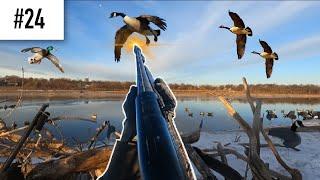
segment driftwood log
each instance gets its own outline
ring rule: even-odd
[[[108,147],[92,149],[87,151],[77,153],[73,155],[67,157],[38,164],[27,174],[27,179],[46,179],[53,180],[60,179],[64,176],[68,174],[74,173],[87,172],[98,169],[105,169],[112,152],[113,146],[106,146]]]

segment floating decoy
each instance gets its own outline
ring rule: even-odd
[[[94,112],[91,116],[92,121],[93,120],[96,120],[97,118],[97,114],[95,113]]]
[[[255,51],[251,52],[254,54],[257,54],[263,58],[265,59],[266,74],[267,78],[269,78],[271,77],[274,61],[274,60],[278,60],[278,56],[277,53],[273,52],[271,48],[265,41],[259,40],[260,43],[264,50],[260,53]]]
[[[200,116],[205,116],[205,112],[200,112]]]
[[[295,111],[290,111],[289,113],[285,114],[284,113],[284,118],[291,118],[289,119],[294,120],[298,117],[295,115]]]
[[[189,112],[188,115],[189,117],[193,117],[193,113],[191,112]]]
[[[233,21],[234,22],[234,26],[230,27],[222,26],[224,25],[219,26],[219,28],[223,28],[228,30],[232,33],[237,35],[236,41],[237,47],[237,51],[238,59],[241,59],[243,56],[245,52],[245,48],[247,36],[252,36],[252,32],[251,28],[247,27],[245,27],[245,25],[243,21],[239,16],[238,14],[233,12],[229,11],[229,15]]]
[[[190,111],[189,108],[185,108],[185,110],[184,108],[185,112],[189,112]]]
[[[126,25],[125,25],[118,30],[117,30],[115,38],[115,48],[114,52],[115,56],[115,61],[118,62],[120,61],[121,53],[121,49],[128,38],[131,34],[135,32],[145,36],[146,40],[146,44],[149,44],[150,42],[149,38],[146,36],[154,36],[154,39],[155,43],[158,39],[159,34],[160,36],[160,30],[161,28],[161,30],[165,31],[167,26],[165,20],[157,16],[147,15],[142,15],[138,17],[131,17],[123,13],[117,12],[112,12],[110,16],[110,18],[114,18],[115,17],[120,16],[124,19],[123,20]],[[160,28],[157,30],[152,29],[149,25],[150,23],[151,22],[156,25]]]
[[[213,113],[211,112],[207,112],[207,116],[212,117],[213,115]]]
[[[271,128],[268,133],[271,136],[279,138],[283,140],[283,145],[288,148],[291,148],[298,151],[300,150],[295,147],[298,146],[300,143],[301,145],[301,138],[300,136],[296,131],[298,127],[304,127],[304,126],[302,122],[303,121],[297,120],[293,122],[290,128],[284,127],[275,128]]]
[[[12,126],[11,124],[12,129],[16,129],[17,127],[17,125],[14,120]]]
[[[26,52],[31,51],[33,54],[33,56],[28,58],[28,63],[31,64],[40,64],[43,59],[46,58],[52,62],[63,74],[64,72],[64,71],[61,64],[60,63],[59,59],[51,53],[54,49],[54,47],[53,46],[49,46],[45,49],[38,47],[34,47],[22,49],[21,52],[25,53]]]
[[[267,114],[266,117],[268,120],[272,120],[273,119],[278,118],[274,111],[270,110],[266,110]]]

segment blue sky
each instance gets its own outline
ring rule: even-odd
[[[241,77],[246,77],[250,83],[303,84],[319,84],[320,70],[320,22],[320,2],[312,1],[268,1],[264,2],[244,1],[231,2],[227,1],[210,2],[176,1],[177,2],[162,1],[65,1],[65,41],[0,41],[0,76],[16,74],[20,75],[21,66],[25,68],[26,76],[50,78],[63,78],[82,79],[87,77],[91,79],[106,80],[135,81],[135,65],[132,54],[123,53],[121,63],[114,63],[113,47],[115,31],[123,25],[122,18],[109,19],[109,14],[113,11],[123,12],[131,16],[138,16],[142,14],[156,15],[167,20],[168,27],[167,31],[162,32],[158,42],[160,46],[151,49],[154,56],[147,62],[155,76],[160,76],[170,83],[213,84],[241,84]],[[218,29],[219,25],[231,26],[233,24],[228,14],[228,10],[236,12],[241,16],[247,26],[253,30],[253,36],[247,39],[246,53],[241,61],[237,60],[235,40],[235,35],[223,29]],[[20,53],[20,49],[31,46],[38,46],[45,47],[52,44],[59,50],[54,53],[61,61],[66,73],[62,74],[49,62],[44,61],[39,65],[31,65],[26,62],[27,55]],[[262,51],[258,39],[265,40],[279,56],[279,60],[275,62],[272,76],[269,80],[265,76],[265,67],[263,59],[249,52],[254,51]]]

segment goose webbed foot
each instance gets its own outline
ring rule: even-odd
[[[158,39],[157,36],[154,36],[154,40],[156,43]]]

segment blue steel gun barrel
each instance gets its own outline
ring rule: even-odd
[[[157,94],[153,87],[153,77],[144,64],[145,60],[140,48],[138,46],[134,46],[134,52],[136,57],[137,73],[136,86],[137,84],[137,96],[135,101],[136,107],[136,119],[137,135],[138,139],[137,144],[138,155],[140,171],[143,179],[148,180],[158,179],[175,180],[186,179],[182,164],[175,149],[173,140],[170,135],[167,123],[161,111]]]

